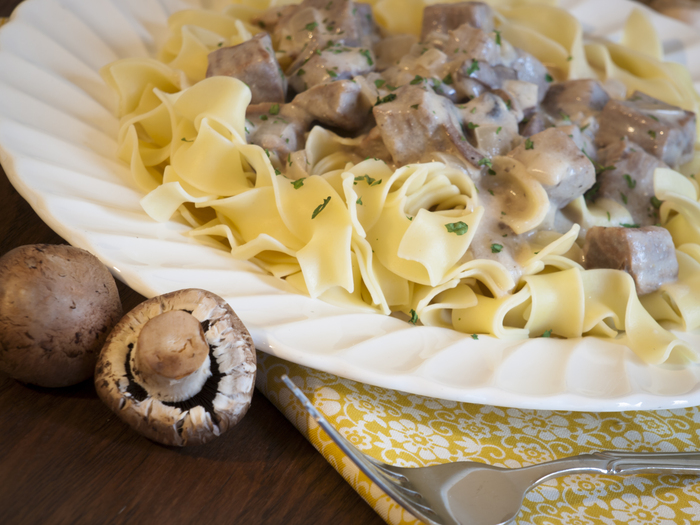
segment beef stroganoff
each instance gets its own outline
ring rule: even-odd
[[[503,338],[599,336],[613,338],[625,332],[627,344],[647,363],[682,362],[694,353],[662,325],[691,331],[700,325],[700,209],[694,176],[697,96],[683,67],[663,61],[644,18],[635,12],[628,22],[621,43],[584,42],[580,25],[567,12],[548,6],[492,6],[476,2],[428,5],[422,10],[395,0],[381,0],[373,6],[348,0],[306,0],[299,4],[256,8],[236,3],[219,12],[192,9],[171,16],[169,36],[157,59],[129,58],[108,65],[101,73],[120,98],[120,155],[145,193],[142,206],[153,219],[166,222],[178,214],[193,227],[189,235],[256,263],[305,294],[336,304],[384,314],[401,311],[412,322]]]

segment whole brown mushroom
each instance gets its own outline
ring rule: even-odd
[[[122,317],[122,307],[114,278],[104,264],[87,251],[67,245],[39,245],[22,246],[10,251],[0,258],[0,370],[20,381],[46,387],[61,387],[76,384],[89,378],[93,375],[98,354],[112,327]]]
[[[95,373],[95,384],[98,395],[120,418],[140,433],[158,443],[180,446],[202,444],[220,435],[239,421],[246,413],[252,400],[256,370],[256,356],[252,338],[239,318],[222,298],[208,291],[197,289],[186,289],[152,298],[135,307],[115,326],[100,354]]]

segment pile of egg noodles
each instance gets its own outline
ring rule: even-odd
[[[167,221],[179,215],[193,228],[187,234],[256,263],[304,293],[338,305],[385,314],[402,311],[414,322],[507,339],[547,336],[570,338],[585,336],[620,338],[647,364],[684,363],[696,355],[667,328],[690,331],[700,327],[700,191],[693,174],[700,173],[700,155],[680,171],[656,170],[655,195],[661,200],[660,221],[672,234],[680,267],[679,279],[650,294],[638,298],[632,277],[621,271],[603,269],[585,270],[569,256],[577,251],[578,223],[567,233],[543,232],[533,237],[520,261],[524,273],[518,283],[497,261],[481,259],[463,261],[483,212],[475,186],[465,171],[441,162],[409,165],[394,170],[374,158],[354,164],[341,148],[359,139],[343,139],[319,127],[311,131],[305,149],[307,167],[292,178],[284,176],[262,148],[245,143],[245,114],[252,95],[246,84],[229,77],[205,78],[208,53],[222,46],[238,45],[261,30],[250,21],[276,1],[232,4],[218,10],[185,10],[169,18],[169,35],[157,58],[127,58],[108,65],[102,71],[103,78],[119,94],[119,158],[129,164],[136,183],[146,193],[141,205],[154,220]],[[682,65],[663,61],[660,41],[644,14],[632,12],[620,42],[585,42],[580,24],[572,15],[551,5],[491,1],[498,14],[496,24],[503,37],[541,60],[557,80],[582,78],[617,79],[628,87],[697,113],[699,100],[687,71]],[[420,33],[423,0],[381,0],[372,2],[377,21],[390,33]],[[533,200],[508,226],[525,232],[548,205],[544,190],[533,180],[525,190]],[[582,226],[610,225],[609,215],[580,198],[574,202]],[[466,234],[454,235],[444,225],[464,222],[468,227]]]

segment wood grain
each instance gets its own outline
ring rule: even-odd
[[[210,444],[188,449],[163,447],[144,439],[122,423],[99,401],[91,381],[65,389],[46,389],[23,385],[0,373],[0,522],[8,524],[202,524],[382,524],[382,520],[344,481],[266,398],[256,391],[251,410],[239,425]],[[19,245],[38,243],[63,243],[62,239],[45,225],[10,184],[4,172],[0,172],[0,255]],[[125,312],[144,299],[119,282]],[[0,0],[0,16],[8,16],[19,1]]]

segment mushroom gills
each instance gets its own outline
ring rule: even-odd
[[[160,401],[165,405],[180,409],[184,413],[195,407],[200,406],[210,415],[215,423],[218,424],[219,418],[215,412],[213,403],[218,391],[219,382],[223,375],[219,369],[218,363],[213,354],[213,348],[210,351],[210,375],[198,393],[187,399],[179,401]],[[130,366],[132,350],[134,345],[130,343],[125,362],[125,375],[128,380],[128,384],[126,391],[136,402],[140,403],[146,400],[151,395],[140,384],[136,382]],[[125,408],[128,405],[124,404],[121,408]]]

